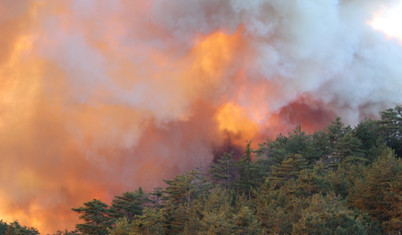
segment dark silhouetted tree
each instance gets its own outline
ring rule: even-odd
[[[381,119],[379,122],[379,128],[381,135],[385,140],[387,145],[393,149],[394,149],[398,157],[402,157],[402,106],[398,106],[393,109],[389,109],[385,111],[381,112]]]
[[[39,235],[39,233],[37,229],[32,227],[28,227],[26,226],[20,225],[18,221],[15,221],[11,223],[7,223],[0,220],[0,234],[9,235]]]
[[[119,196],[115,196],[115,198],[112,202],[111,206],[109,210],[109,215],[116,219],[124,217],[131,222],[137,214],[141,216],[144,205],[149,202],[147,196],[144,192],[141,187],[134,192],[126,192]]]
[[[349,200],[350,204],[355,207],[366,212],[381,223],[387,232],[393,233],[402,231],[402,179],[402,160],[395,158],[395,157],[390,149],[384,151],[378,159],[367,170],[364,175],[364,177],[358,180],[350,191]]]
[[[76,208],[72,208],[72,210],[80,214],[81,214],[79,218],[85,221],[85,223],[79,224],[76,225],[77,230],[83,233],[88,234],[108,234],[107,229],[111,227],[113,223],[112,219],[109,215],[109,210],[108,205],[97,199],[91,200],[93,201],[85,202],[83,207]]]
[[[233,160],[233,155],[228,153],[224,153],[223,155],[219,157],[216,161],[212,163],[209,169],[209,175],[213,182],[218,184],[222,186],[223,188],[228,189],[232,186],[232,184],[235,180],[238,174],[238,170],[237,165],[234,159]]]

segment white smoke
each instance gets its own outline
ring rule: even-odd
[[[221,106],[228,102],[239,105],[264,134],[264,128],[281,128],[268,122],[273,115],[282,115],[285,120],[292,112],[306,114],[301,109],[310,107],[313,113],[300,118],[319,120],[321,113],[332,112],[352,124],[363,118],[377,115],[382,109],[402,103],[400,92],[402,85],[402,45],[395,40],[389,40],[380,32],[373,30],[368,24],[380,7],[391,7],[400,1],[369,0],[301,0],[293,1],[271,0],[190,0],[116,1],[104,0],[20,1],[6,0],[0,2],[0,106],[5,111],[0,111],[0,154],[4,159],[0,177],[0,216],[6,214],[22,221],[43,221],[39,226],[48,230],[73,224],[69,209],[96,196],[108,199],[113,195],[141,185],[148,189],[162,183],[162,179],[175,175],[200,164],[207,164],[213,157],[213,148],[223,144],[225,134],[220,130],[215,116]],[[292,104],[299,101],[305,104],[292,111]]]
[[[260,98],[268,101],[270,112],[278,110],[301,95],[307,94],[332,106],[340,116],[353,111],[353,117],[347,116],[348,121],[354,123],[361,117],[360,112],[367,114],[362,108],[369,109],[373,106],[382,108],[400,104],[402,97],[397,94],[402,85],[400,66],[397,66],[402,54],[400,45],[387,40],[381,33],[373,30],[368,24],[378,6],[391,5],[398,1],[341,1],[337,0],[325,1],[311,0],[289,1],[274,1],[270,0],[246,1],[185,0],[169,1],[155,0],[150,5],[123,2],[93,1],[70,1],[70,16],[57,16],[59,24],[53,24],[45,34],[57,42],[56,48],[45,45],[45,50],[51,51],[51,59],[55,61],[68,73],[74,96],[83,102],[88,102],[92,97],[102,92],[102,97],[94,97],[95,101],[127,104],[138,110],[145,111],[160,121],[171,121],[189,115],[191,102],[188,98],[187,86],[183,86],[184,80],[194,80],[198,78],[184,77],[182,70],[189,66],[186,56],[199,35],[205,35],[221,30],[228,34],[233,34],[240,27],[244,27],[243,36],[246,40],[247,48],[241,56],[251,61],[237,63],[238,66],[247,71],[247,77],[250,83],[263,78],[278,91]],[[227,77],[223,85],[227,89],[215,89],[211,91],[215,97],[237,89],[236,84],[227,86],[233,78]],[[131,70],[127,78],[112,74],[112,70],[120,70],[124,62]],[[103,54],[94,47],[95,42],[105,43],[112,54]],[[154,64],[154,55],[160,53],[164,63]],[[119,84],[120,79],[129,80],[129,87]],[[204,94],[204,90],[191,99],[196,99]],[[375,116],[379,110],[375,109],[368,112]],[[67,30],[60,26],[68,24]],[[107,34],[108,29],[115,34]]]

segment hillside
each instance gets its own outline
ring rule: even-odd
[[[268,139],[253,150],[249,142],[246,146],[243,154],[238,160],[229,152],[218,156],[207,169],[197,169],[165,181],[166,188],[157,188],[148,194],[140,188],[134,192],[128,192],[116,196],[110,205],[96,199],[86,202],[83,206],[73,209],[82,218],[82,223],[76,225],[77,231],[63,234],[85,233],[90,234],[272,234],[399,234],[402,230],[402,161],[402,125],[401,106],[381,112],[381,120],[363,120],[355,127],[345,126],[339,118],[330,123],[325,129],[306,134],[299,125],[287,135],[280,135],[273,139]]]

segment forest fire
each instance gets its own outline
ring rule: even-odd
[[[246,114],[244,110],[240,107],[232,103],[227,103],[219,110],[216,116],[218,123],[218,127],[221,132],[225,132],[226,131],[232,134],[232,138],[233,144],[242,146],[243,145],[257,136],[259,129],[258,124],[249,119]]]
[[[249,141],[257,141],[278,133],[286,133],[298,124],[309,131],[321,128],[338,115],[350,124],[354,124],[362,118],[376,116],[379,110],[401,103],[402,71],[399,65],[402,58],[402,49],[399,44],[389,40],[367,24],[372,18],[373,11],[382,1],[254,1],[190,1],[186,0],[120,1],[74,1],[4,0],[0,5],[0,219],[10,221],[16,220],[47,233],[66,228],[72,229],[78,218],[70,209],[92,198],[110,201],[115,194],[142,186],[146,191],[163,184],[163,180],[198,166],[208,165],[214,158],[214,149],[225,145],[229,136],[232,145],[243,146]],[[373,23],[373,27],[386,27]]]

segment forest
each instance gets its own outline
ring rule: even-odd
[[[156,188],[151,192],[144,192],[141,187],[134,191],[116,195],[110,205],[97,199],[85,202],[82,206],[72,209],[81,220],[74,231],[58,231],[57,234],[113,234],[117,235],[130,234],[400,234],[402,230],[402,107],[398,106],[381,112],[380,120],[365,119],[353,128],[344,124],[340,118],[333,121],[324,129],[308,134],[299,125],[286,135],[280,135],[273,139],[268,139],[253,150],[251,143],[247,143],[241,155],[227,152],[217,156],[207,169],[196,169],[167,180],[165,188]],[[12,231],[22,230],[27,234],[38,234],[37,230],[19,225],[17,221],[9,224],[0,221],[0,233],[16,234]]]

